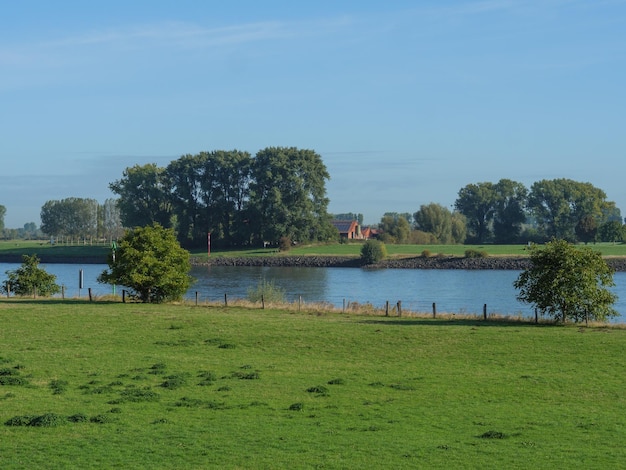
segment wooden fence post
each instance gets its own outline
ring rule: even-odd
[[[195,305],[198,306],[198,291],[195,291]]]
[[[437,314],[436,308],[436,304],[434,301],[432,304],[432,308],[433,318],[436,318],[436,312]]]
[[[262,293],[261,297],[262,309],[265,309],[265,305],[264,296]]]
[[[483,309],[483,316],[484,320],[487,320],[487,304],[484,304]]]
[[[401,302],[400,299],[397,303],[398,316],[401,317],[402,315],[402,309]]]
[[[535,324],[538,324],[538,309],[536,308],[534,309],[535,317]]]
[[[88,293],[89,301],[92,302],[93,300],[92,292],[92,288],[90,286],[88,289]]]
[[[228,302],[227,295],[225,292],[224,296],[224,300],[225,306],[228,306]]]
[[[385,306],[385,316],[389,317],[389,302],[387,299]]]
[[[122,303],[126,303],[126,291],[124,288],[122,291]]]

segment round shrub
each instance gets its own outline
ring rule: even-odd
[[[381,242],[377,240],[367,240],[364,244],[361,249],[361,260],[363,264],[374,264],[379,262],[384,259],[387,255],[387,251],[385,245]]]

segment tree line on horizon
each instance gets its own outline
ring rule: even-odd
[[[291,147],[268,147],[253,155],[239,150],[202,152],[184,155],[161,168],[155,164],[136,165],[125,169],[120,179],[108,184],[117,199],[109,199],[102,205],[92,199],[71,198],[46,202],[41,211],[41,231],[48,236],[78,238],[90,237],[116,239],[126,228],[141,227],[157,223],[166,228],[174,228],[181,246],[206,246],[209,232],[214,246],[227,247],[278,244],[281,239],[294,243],[337,240],[340,236],[331,223],[332,218],[353,219],[363,224],[363,215],[357,213],[329,214],[325,183],[330,177],[320,155],[313,151]],[[591,184],[561,178],[536,182],[528,189],[521,183],[506,178],[496,182],[471,183],[460,189],[452,210],[437,203],[423,204],[415,213],[386,212],[376,226],[381,241],[388,243],[441,244],[484,243],[508,244],[545,241],[554,238],[588,243],[594,241],[623,241],[626,235],[620,211],[604,192]],[[0,205],[0,223],[6,210]]]

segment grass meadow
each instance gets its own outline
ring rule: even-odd
[[[128,304],[104,302],[1,299],[0,308],[0,466],[4,469],[38,468],[619,468],[626,460],[626,330],[617,328],[540,325],[512,322],[395,317],[218,306]]]
[[[86,257],[102,257],[104,263],[111,247],[107,244],[61,244],[51,245],[47,242],[37,241],[13,240],[15,241],[0,241],[0,256],[9,255],[36,254],[40,256],[53,257],[58,256],[66,259]],[[266,248],[230,249],[226,250],[212,249],[211,253],[212,257],[305,256],[335,256],[358,257],[363,243],[356,241],[348,243],[315,244],[296,246],[285,252],[279,252],[274,248]],[[433,255],[464,256],[466,250],[484,251],[490,256],[528,256],[528,250],[527,245],[437,245],[396,245],[390,244],[386,246],[389,257],[396,258],[421,256],[422,252],[427,251]],[[626,243],[597,243],[588,245],[593,249],[599,251],[604,256],[626,256]],[[192,257],[207,258],[207,246],[191,250]]]

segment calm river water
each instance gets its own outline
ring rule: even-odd
[[[518,302],[512,283],[519,275],[519,271],[477,270],[422,270],[400,269],[370,270],[356,268],[238,267],[212,267],[193,267],[191,274],[197,280],[185,297],[195,299],[196,291],[200,302],[223,300],[226,293],[229,298],[245,298],[249,289],[255,288],[261,280],[273,281],[276,286],[283,288],[289,301],[297,301],[301,295],[303,302],[326,302],[340,308],[346,302],[370,303],[377,307],[384,307],[386,300],[392,305],[401,300],[403,308],[414,311],[431,312],[433,301],[437,306],[437,312],[482,314],[483,305],[487,304],[487,313],[532,316],[533,312],[530,306]],[[57,283],[65,285],[67,297],[87,297],[89,287],[96,296],[112,293],[112,286],[98,284],[96,278],[105,269],[107,265],[41,264],[47,271],[57,276]],[[626,272],[617,272],[614,277],[616,284],[613,290],[619,297],[615,307],[621,315],[616,322],[626,322]],[[0,263],[0,279],[2,283],[6,278],[5,271],[18,268],[20,264]],[[83,289],[79,290],[79,271],[83,271]]]

